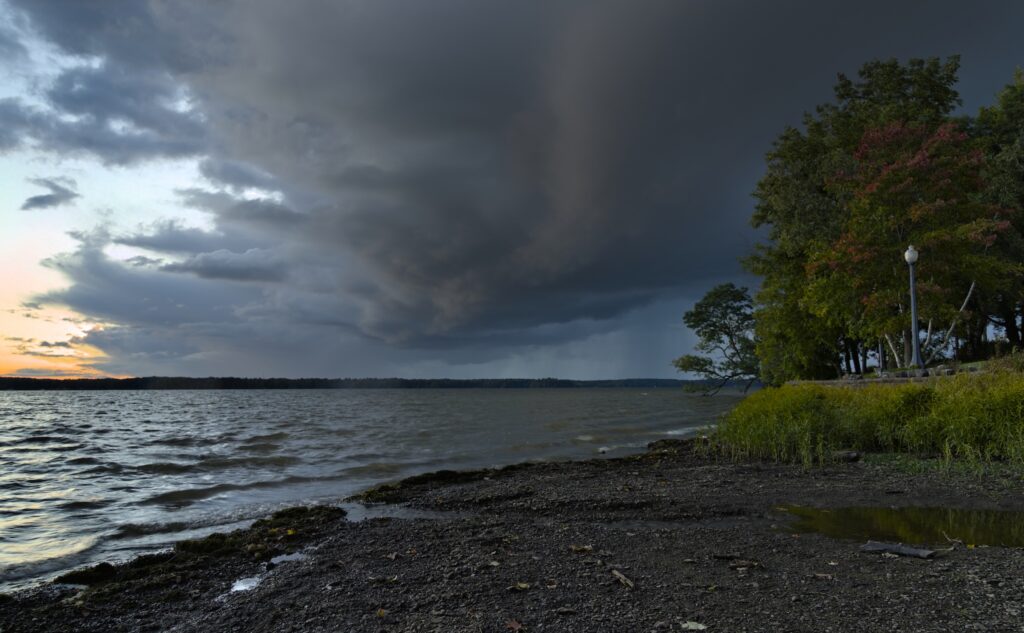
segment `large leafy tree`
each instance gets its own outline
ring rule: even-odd
[[[818,315],[843,321],[847,335],[862,340],[890,339],[911,327],[906,297],[908,275],[900,255],[909,243],[920,249],[918,296],[922,320],[933,325],[951,323],[956,317],[958,300],[973,289],[991,296],[1017,276],[1018,266],[993,247],[1001,234],[1009,233],[1011,211],[984,200],[984,153],[958,123],[948,122],[933,128],[929,124],[896,122],[866,130],[854,154],[855,162],[851,171],[837,173],[831,188],[848,201],[839,234],[834,240],[822,240],[810,251],[806,269],[808,281],[806,301]]]
[[[683,320],[700,338],[696,348],[703,355],[685,355],[672,362],[678,370],[699,375],[711,382],[710,392],[716,392],[732,381],[745,381],[747,389],[758,376],[758,361],[755,353],[753,308],[748,289],[728,283],[714,287],[684,315]]]
[[[900,255],[912,243],[923,253],[917,267],[920,311],[932,357],[945,351],[952,336],[959,358],[983,358],[994,349],[988,338],[994,324],[1012,346],[1024,347],[1024,72],[1019,71],[990,108],[983,108],[976,118],[952,115],[960,100],[955,88],[959,57],[945,59],[873,61],[863,65],[855,79],[840,75],[831,101],[806,114],[800,127],[785,128],[767,155],[766,171],[755,191],[756,206],[752,221],[767,237],[743,263],[763,280],[753,302],[751,345],[756,352],[761,378],[772,385],[794,378],[834,378],[845,364],[849,371],[862,371],[868,355],[884,347],[908,364],[911,337],[921,335],[910,322],[906,267]],[[706,370],[729,374],[711,360],[712,355],[679,358],[677,365],[690,371]]]
[[[981,109],[975,123],[974,132],[985,152],[987,159],[985,167],[986,192],[985,199],[994,205],[1015,212],[1008,216],[1015,229],[1005,233],[993,247],[1004,257],[1012,261],[1024,262],[1024,206],[1024,71],[1018,69],[1012,82],[997,95],[995,104]],[[1011,345],[1018,348],[1024,345],[1024,336],[1020,323],[1024,293],[1024,280],[1018,277],[1005,284],[994,294],[979,297],[977,304],[987,316],[987,321],[1002,329]],[[984,321],[975,328],[985,327]]]
[[[1007,219],[1012,208],[995,200],[987,183],[986,148],[969,135],[969,123],[950,116],[960,101],[955,89],[959,58],[876,62],[865,63],[855,80],[840,74],[833,101],[804,116],[802,129],[788,128],[780,135],[767,157],[767,170],[754,193],[757,203],[752,225],[766,229],[768,238],[745,263],[763,281],[756,299],[757,350],[767,382],[836,374],[842,352],[853,365],[886,334],[906,331],[910,322],[905,310],[906,272],[900,253],[912,241],[923,250],[921,263],[923,310],[934,322],[951,320],[957,310],[957,298],[977,281],[976,304],[980,298],[1013,292],[1003,280],[1016,276],[1002,247],[1014,232]],[[1009,105],[989,118],[1011,143],[1019,140]]]

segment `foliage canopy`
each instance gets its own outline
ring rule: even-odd
[[[983,357],[991,348],[988,339],[992,324],[1001,330],[1012,347],[1021,345],[1021,301],[1024,290],[1024,223],[1019,212],[1024,204],[1024,76],[1020,73],[977,118],[952,115],[961,102],[955,88],[960,58],[873,61],[862,66],[855,80],[840,74],[831,100],[805,115],[802,126],[785,128],[766,157],[766,171],[756,187],[753,226],[765,229],[767,238],[743,263],[762,280],[752,306],[753,342],[762,379],[773,385],[794,378],[833,378],[843,370],[862,372],[870,354],[877,358],[888,350],[890,360],[909,364],[909,339],[925,330],[925,345],[937,356],[959,353],[962,358]],[[908,305],[908,276],[901,252],[912,243],[922,254],[917,265],[920,323],[911,325]]]

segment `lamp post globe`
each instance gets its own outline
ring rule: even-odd
[[[924,370],[924,364],[921,357],[920,348],[916,294],[914,267],[919,258],[919,253],[913,245],[909,245],[904,254],[904,258],[908,265],[909,269],[910,289],[911,311],[911,334],[913,350],[913,364],[920,370]]]

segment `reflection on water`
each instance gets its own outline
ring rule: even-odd
[[[966,544],[1012,547],[1024,547],[1024,511],[975,510],[935,507],[852,507],[827,509],[797,506],[780,507],[797,519],[785,529],[798,532],[815,532],[841,539],[892,541],[920,545],[939,545],[948,543],[948,539],[957,539]]]
[[[738,400],[737,395],[705,398],[674,389],[591,389],[130,391],[0,392],[0,591],[28,584],[80,565],[126,558],[216,530],[233,529],[283,506],[314,502],[335,502],[378,483],[434,470],[489,467],[524,461],[623,455],[641,450],[649,442],[669,436],[684,436],[714,421]]]

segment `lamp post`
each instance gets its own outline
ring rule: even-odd
[[[919,256],[918,251],[910,244],[904,254],[904,258],[909,267],[911,310],[911,331],[913,347],[913,364],[923,371],[924,365],[921,357],[918,330],[918,320],[914,268]]]

